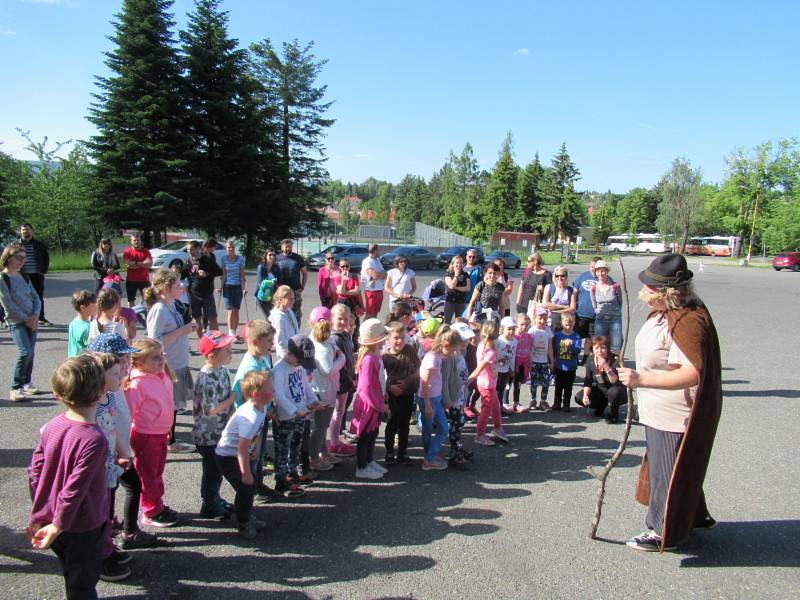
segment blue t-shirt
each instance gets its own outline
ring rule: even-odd
[[[567,334],[561,330],[554,335],[552,342],[556,365],[556,370],[567,371],[577,371],[578,362],[578,357],[582,349],[582,342],[580,336],[574,332]]]
[[[591,299],[591,289],[592,285],[597,283],[597,278],[593,276],[589,269],[579,275],[573,282],[573,287],[578,290],[576,314],[580,317],[594,319],[595,314]],[[608,280],[612,285],[614,283],[613,279],[609,275]]]
[[[241,286],[241,270],[244,266],[244,258],[238,254],[232,261],[226,254],[222,259],[223,268],[225,269],[226,275],[223,285],[237,286]]]
[[[271,356],[256,357],[248,353],[245,353],[235,375],[232,390],[236,395],[234,402],[236,408],[240,407],[245,401],[240,389],[240,383],[249,371],[271,371],[272,367]]]

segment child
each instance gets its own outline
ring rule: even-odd
[[[90,328],[90,322],[96,314],[96,298],[95,294],[87,290],[77,290],[72,294],[71,303],[76,315],[69,325],[68,330],[68,357],[73,357],[79,355],[87,348]]]
[[[192,432],[196,448],[202,459],[202,472],[200,489],[201,501],[200,515],[207,518],[220,519],[229,517],[231,506],[221,498],[219,493],[223,476],[217,465],[215,452],[235,398],[236,394],[231,391],[230,375],[225,365],[229,364],[232,358],[231,345],[235,340],[235,336],[225,335],[218,331],[208,331],[198,341],[198,351],[207,359],[197,377],[193,394],[193,406],[194,424]]]
[[[386,318],[385,325],[389,327],[392,322],[400,322],[404,327],[406,344],[413,344],[413,339],[410,331],[414,326],[414,322],[411,308],[407,302],[399,300],[391,304],[389,313]]]
[[[287,341],[287,352],[275,366],[272,373],[274,382],[277,419],[274,429],[275,451],[275,475],[277,492],[284,493],[290,498],[302,497],[305,493],[299,484],[306,482],[308,478],[301,477],[298,471],[303,433],[306,417],[317,408],[319,404],[308,382],[308,374],[315,368],[314,353],[314,345],[307,336],[295,335]]]
[[[126,396],[132,417],[131,444],[134,455],[134,464],[141,480],[142,488],[141,494],[142,524],[159,528],[175,526],[179,521],[178,513],[164,504],[163,498],[164,492],[163,472],[166,460],[169,433],[173,423],[174,414],[173,391],[174,375],[165,360],[162,344],[150,338],[138,338],[132,346],[139,351],[132,357],[132,368],[126,384]]]
[[[513,412],[526,412],[528,408],[520,407],[520,387],[529,380],[530,374],[530,358],[532,342],[532,337],[528,330],[531,324],[530,319],[526,313],[517,313],[517,324],[515,337],[517,342],[515,360],[515,365],[513,381]]]
[[[341,431],[346,411],[355,389],[354,352],[353,338],[350,326],[351,322],[350,308],[342,304],[336,304],[332,309],[333,327],[332,338],[344,356],[345,362],[339,373],[339,378],[336,402],[328,432],[328,453],[335,457],[349,457],[355,455],[355,447],[341,440]]]
[[[292,337],[300,334],[299,324],[292,308],[294,303],[294,293],[289,286],[281,285],[276,291],[273,297],[273,307],[270,313],[269,321],[275,330],[275,345],[276,357],[279,362],[284,357],[288,350],[288,340]]]
[[[497,380],[495,343],[498,337],[498,327],[494,322],[488,321],[481,327],[481,342],[477,350],[478,361],[476,367],[470,375],[468,380],[476,380],[481,399],[481,409],[476,428],[476,443],[485,446],[494,446],[495,442],[486,435],[486,425],[491,415],[493,422],[493,437],[504,442],[509,441],[503,430],[496,384]]]
[[[465,352],[465,357],[468,373],[472,373],[475,369],[477,365],[477,349],[480,342],[481,324],[475,321],[467,323],[474,335],[467,346]],[[477,415],[476,405],[480,397],[476,382],[468,379],[468,394],[464,411],[465,418],[470,419],[474,419]]]
[[[126,467],[119,477],[118,482],[125,491],[122,530],[116,541],[117,545],[124,550],[143,548],[151,546],[156,542],[156,536],[141,530],[138,525],[138,518],[140,506],[141,482],[133,463],[129,460]],[[119,359],[121,375],[126,376],[130,368],[130,355],[138,351],[129,345],[123,337],[115,334],[101,333],[91,340],[87,348],[88,352],[113,354]],[[119,456],[129,457],[133,455],[130,440],[131,418],[129,407],[121,388],[111,391],[107,391],[106,395],[113,395],[116,408],[116,436]],[[115,506],[116,486],[109,490],[109,503],[113,512]]]
[[[193,445],[178,442],[175,438],[175,422],[178,410],[183,411],[192,396],[193,383],[189,368],[189,336],[197,326],[194,322],[185,323],[184,319],[175,303],[183,292],[177,274],[167,270],[160,270],[153,277],[152,286],[144,290],[143,294],[146,304],[153,304],[147,315],[147,336],[163,345],[167,365],[172,372],[174,412],[169,439],[169,451],[180,453],[194,452]]]
[[[255,481],[252,469],[257,457],[261,455],[260,442],[266,414],[274,395],[274,389],[270,373],[265,371],[250,371],[241,382],[241,390],[247,401],[238,408],[223,430],[215,450],[215,457],[219,471],[236,491],[234,506],[239,535],[245,539],[251,540],[255,538],[258,531],[266,528],[266,523],[252,516],[252,512],[255,489]]]
[[[101,573],[104,532],[108,517],[108,499],[106,483],[106,461],[109,450],[107,440],[95,422],[96,405],[103,391],[104,372],[93,356],[83,355],[68,359],[55,370],[51,379],[52,391],[66,407],[66,412],[53,418],[42,429],[29,469],[29,484],[33,503],[26,532],[34,548],[43,550],[51,547],[59,559],[65,580],[66,594],[68,598],[97,598],[96,585]]]
[[[463,408],[468,395],[467,381],[470,372],[467,367],[465,356],[466,349],[475,335],[467,323],[455,322],[452,327],[445,342],[449,342],[454,349],[457,344],[460,350],[444,360],[442,372],[443,382],[443,399],[448,408],[450,451],[448,462],[454,465],[462,465],[467,463],[472,453],[466,450],[461,439],[461,434],[464,424],[464,417]]]
[[[381,348],[387,336],[387,329],[376,317],[364,321],[360,328],[359,342],[360,346],[355,368],[358,379],[358,383],[354,405],[351,426],[355,431],[357,438],[357,465],[355,476],[362,479],[379,479],[386,473],[386,469],[374,461],[374,447],[378,435],[382,414],[386,412],[385,395],[380,383],[381,359]]]
[[[548,309],[537,305],[533,326],[529,331],[532,337],[531,346],[531,370],[530,377],[531,399],[529,406],[529,410],[537,409],[536,398],[536,387],[541,387],[538,409],[547,412],[551,410],[547,400],[551,376],[551,370],[554,365],[552,342],[552,332],[547,327]]]
[[[270,353],[273,347],[275,331],[269,323],[263,320],[251,320],[244,328],[243,334],[247,344],[247,350],[240,363],[234,378],[232,390],[235,395],[234,403],[237,408],[246,401],[240,390],[240,384],[249,371],[271,371],[273,365]],[[256,492],[261,501],[267,501],[272,495],[272,489],[264,483],[264,474],[263,470],[264,456],[266,452],[267,421],[262,432],[261,451],[255,471],[255,476],[257,477]]]
[[[121,300],[119,294],[114,290],[110,288],[103,288],[97,293],[96,303],[97,317],[91,321],[89,330],[88,339],[90,344],[100,333],[106,333],[123,337],[127,342],[128,338],[128,330],[125,324],[117,316]]]
[[[406,341],[407,335],[406,327],[402,322],[394,321],[389,324],[388,347],[383,354],[383,365],[386,372],[386,388],[389,407],[389,417],[385,430],[385,461],[388,466],[396,461],[407,465],[412,463],[407,453],[410,419],[413,411],[415,391],[418,385],[420,361],[414,348]],[[395,436],[397,440],[397,458],[395,458]],[[396,302],[395,307],[402,302]]]
[[[515,321],[510,317],[507,316],[502,318],[500,325],[500,335],[496,341],[497,381],[497,392],[501,407],[503,413],[510,414],[514,412],[511,408],[507,407],[507,394],[509,386],[514,376],[515,359],[517,342],[515,337],[516,327]]]
[[[443,322],[441,318],[427,317],[419,323],[417,334],[415,340],[417,347],[418,356],[421,361],[432,346],[435,338]]]
[[[312,373],[312,388],[320,402],[320,408],[313,414],[313,429],[309,441],[310,468],[317,471],[326,471],[331,469],[335,463],[339,462],[339,458],[326,456],[327,452],[326,437],[336,403],[340,370],[345,366],[345,355],[331,338],[333,315],[327,307],[321,306],[315,308],[310,315],[311,337],[313,343],[316,367]]]
[[[577,368],[578,357],[582,350],[580,336],[573,331],[574,323],[574,316],[570,313],[564,313],[561,318],[562,329],[554,335],[552,343],[555,366],[554,370],[555,378],[555,389],[554,410],[562,410],[570,413],[570,401]]]

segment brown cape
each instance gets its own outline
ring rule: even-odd
[[[672,338],[699,373],[699,382],[688,423],[679,448],[667,495],[662,532],[662,549],[685,541],[692,529],[708,515],[702,487],[708,466],[722,407],[721,368],[720,348],[716,330],[710,315],[702,302],[695,305],[665,312]],[[636,490],[636,500],[643,504],[648,505],[649,493],[647,459],[645,454],[640,472]]]

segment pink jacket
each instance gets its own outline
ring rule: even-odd
[[[125,394],[132,420],[132,429],[139,433],[146,434],[165,434],[170,431],[174,417],[173,384],[165,372],[156,375],[133,368],[130,373],[129,388]]]
[[[382,359],[380,355],[367,354],[363,358],[359,368],[358,377],[358,385],[354,402],[351,424],[351,431],[358,436],[363,433],[372,431],[380,427],[381,417],[384,407],[384,395],[381,386],[379,373],[382,366]]]

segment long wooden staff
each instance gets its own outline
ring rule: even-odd
[[[606,481],[610,473],[624,452],[627,444],[631,427],[633,411],[633,391],[628,387],[627,392],[627,410],[624,434],[616,451],[609,460],[603,470],[599,474],[590,467],[586,470],[599,481],[599,486],[591,529],[589,537],[595,540],[601,517],[605,493]],[[620,254],[618,258],[623,278],[623,289],[625,297],[626,315],[626,323],[624,335],[624,342],[619,362],[624,366],[624,359],[629,338],[630,320],[630,302],[624,265]]]

